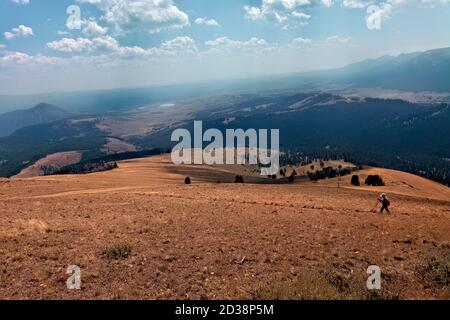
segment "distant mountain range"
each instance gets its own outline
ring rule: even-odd
[[[378,87],[398,90],[419,91],[450,92],[450,48],[417,53],[383,57],[357,63],[335,70],[267,77],[259,79],[217,82],[213,84],[199,84],[146,88],[55,94],[49,95],[47,102],[59,101],[66,110],[79,112],[74,115],[52,104],[41,104],[31,109],[16,111],[0,115],[0,176],[11,176],[49,154],[60,152],[78,151],[82,153],[82,162],[107,155],[105,147],[111,139],[140,150],[171,147],[170,135],[175,128],[192,126],[193,120],[204,120],[204,129],[215,128],[222,130],[229,128],[279,128],[282,148],[318,157],[340,156],[351,157],[353,163],[372,164],[416,173],[450,185],[450,100],[413,103],[399,99],[387,99],[369,95],[345,95],[347,88],[371,88],[369,93],[378,91]],[[343,89],[323,90],[327,87]]]
[[[264,91],[294,90],[303,92],[307,90],[320,91],[328,87],[381,88],[412,91],[450,92],[450,47],[422,52],[403,54],[396,56],[385,56],[375,59],[366,60],[337,69],[324,71],[260,77],[251,79],[227,80],[204,83],[181,84],[155,87],[129,88],[72,92],[49,93],[23,96],[0,96],[0,113],[20,108],[27,108],[39,101],[45,101],[59,106],[71,112],[105,114],[123,111],[146,105],[169,103],[201,96],[242,93],[246,91],[256,93]]]
[[[19,129],[6,138],[0,138],[0,176],[12,176],[25,167],[52,153],[72,151],[82,151],[82,162],[107,155],[105,146],[111,138],[117,139],[140,150],[157,148],[166,149],[174,145],[170,138],[174,128],[192,129],[193,120],[203,120],[203,129],[214,128],[224,131],[228,128],[280,128],[280,145],[285,150],[294,150],[311,157],[326,158],[337,156],[353,160],[349,162],[393,168],[423,175],[438,181],[450,184],[450,131],[450,105],[445,103],[437,104],[416,104],[397,99],[384,99],[349,97],[320,92],[272,93],[226,95],[186,100],[171,108],[160,108],[149,114],[146,109],[98,117],[78,115],[74,118],[29,126]],[[174,118],[184,110],[190,110],[185,116],[172,123],[162,122],[149,131],[137,130],[131,136],[128,130],[116,130],[120,128],[145,126],[164,110],[168,111]]]
[[[355,86],[370,87],[379,87],[391,89],[414,91],[421,91],[450,92],[450,48],[444,48],[423,52],[406,54],[402,54],[398,56],[385,56],[377,59],[367,60],[353,64],[331,73],[331,77],[342,83],[347,83]]]
[[[40,124],[52,122],[67,118],[73,115],[70,113],[56,106],[50,104],[42,103],[30,109],[20,110],[15,111],[7,113],[0,115],[0,137],[8,136],[17,130],[25,127]]]
[[[258,84],[265,89],[301,89],[322,90],[329,87],[338,88],[380,88],[407,91],[415,91],[450,92],[450,47],[422,52],[403,54],[396,56],[385,56],[378,58],[365,60],[336,69],[286,75],[281,75],[274,77],[266,77]]]

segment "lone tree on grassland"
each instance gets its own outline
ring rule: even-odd
[[[353,175],[351,179],[351,184],[354,186],[360,186],[360,182],[359,177],[358,175]]]
[[[378,175],[370,175],[366,178],[365,183],[366,185],[375,186],[385,186],[385,184],[382,178]]]
[[[288,181],[289,183],[293,183],[295,180],[295,176],[293,173],[289,176]]]

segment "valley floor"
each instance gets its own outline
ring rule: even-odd
[[[0,299],[192,299],[329,298],[327,294],[305,292],[310,289],[300,287],[301,294],[290,292],[312,274],[318,278],[339,280],[341,285],[329,280],[341,292],[346,291],[345,279],[357,279],[364,287],[368,265],[378,265],[381,269],[387,298],[416,299],[450,298],[448,285],[430,282],[424,272],[431,256],[443,257],[445,265],[450,255],[450,189],[411,175],[369,168],[371,174],[379,170],[389,183],[386,188],[392,202],[392,215],[382,215],[371,212],[381,188],[352,188],[344,178],[338,188],[333,180],[316,184],[307,182],[277,185],[217,183],[233,181],[233,174],[208,168],[174,168],[165,156],[120,162],[118,170],[82,176],[56,176],[22,179],[0,180]],[[81,269],[82,290],[67,290],[67,265],[78,265]],[[113,251],[124,259],[109,259],[108,254],[114,245],[131,246],[131,255]],[[190,173],[193,185],[184,185],[185,173]]]

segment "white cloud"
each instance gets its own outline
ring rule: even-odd
[[[88,3],[97,6],[103,13],[101,19],[112,25],[117,32],[122,33],[139,30],[140,31],[147,31],[153,33],[160,32],[161,30],[175,28],[182,28],[189,25],[189,18],[187,14],[179,9],[171,0],[81,0],[76,0],[81,3]]]
[[[352,41],[351,37],[331,36],[321,41],[316,42],[308,38],[299,37],[294,39],[290,42],[283,45],[279,45],[275,43],[269,43],[265,39],[254,37],[244,41],[221,37],[204,42],[206,49],[199,50],[194,39],[187,36],[182,36],[166,41],[162,42],[160,46],[148,48],[121,46],[116,39],[108,35],[103,35],[93,38],[65,38],[47,43],[47,47],[59,52],[75,54],[88,54],[92,57],[99,54],[107,56],[113,61],[116,59],[134,59],[144,61],[154,59],[179,58],[221,55],[259,55],[270,52],[289,50],[300,50],[304,48],[322,47],[330,45],[335,46],[346,44]]]
[[[352,38],[350,37],[343,37],[336,35],[332,36],[331,36],[326,39],[325,42],[330,43],[338,43],[343,44],[348,43],[352,41]]]
[[[167,41],[162,44],[161,47],[162,50],[171,51],[184,51],[191,52],[193,53],[198,51],[195,41],[191,38],[186,36],[182,37],[178,37],[172,40]]]
[[[82,28],[82,33],[86,35],[87,36],[104,35],[107,33],[108,29],[99,25],[96,21],[92,20],[84,20],[81,22]]]
[[[205,45],[208,49],[201,53],[206,55],[235,54],[259,54],[277,49],[277,47],[268,43],[265,39],[253,37],[246,41],[233,40],[227,37],[221,37],[214,40],[206,41]]]
[[[294,28],[308,24],[308,21],[312,16],[304,11],[316,6],[321,5],[328,7],[332,5],[332,0],[262,0],[261,5],[259,6],[245,6],[244,9],[246,13],[246,18],[254,21],[261,20],[272,22],[286,29]]]
[[[75,52],[79,52],[77,53],[91,51],[94,49],[94,42],[88,39],[84,38],[73,39],[69,38],[64,38],[60,40],[47,43],[48,47],[56,51],[70,53]]]
[[[47,47],[53,50],[60,52],[77,55],[81,54],[87,57],[87,54],[92,57],[99,54],[109,56],[111,61],[118,59],[132,59],[144,61],[155,59],[183,59],[188,57],[213,56],[217,54],[258,54],[271,51],[278,50],[282,47],[268,43],[267,41],[261,38],[253,37],[245,41],[234,40],[227,37],[222,37],[205,42],[206,50],[199,50],[194,39],[187,36],[182,36],[163,42],[159,47],[144,48],[137,46],[131,47],[125,46],[121,46],[115,38],[107,35],[91,38],[65,38],[47,43]],[[311,43],[311,39],[304,39],[303,44]],[[300,46],[300,38],[295,40]]]
[[[301,12],[294,11],[293,13],[292,11],[292,14],[294,17],[302,19],[306,19],[307,20],[311,18],[311,15]]]
[[[305,38],[300,37],[293,39],[291,43],[295,46],[300,46],[307,45],[312,43],[312,40],[308,38]]]
[[[10,53],[4,56],[0,57],[0,65],[1,65],[22,64],[28,62],[33,58],[27,54],[19,52],[13,52],[15,53]]]
[[[82,67],[103,67],[107,68],[120,66],[137,65],[155,66],[171,61],[204,61],[195,59],[202,56],[209,61],[214,60],[218,54],[225,54],[232,53],[231,57],[237,57],[241,54],[257,54],[263,52],[268,52],[277,48],[263,39],[254,37],[246,41],[234,40],[224,37],[205,42],[207,48],[202,51],[199,50],[194,39],[185,36],[162,42],[160,46],[148,48],[120,46],[117,40],[110,36],[104,35],[92,39],[84,38],[65,38],[47,43],[48,48],[71,55],[64,57],[55,57],[38,55],[34,56],[19,52],[0,52],[0,69],[21,70],[25,72],[34,68],[43,67],[66,66],[72,70],[78,70]],[[179,67],[184,62],[177,62]],[[155,60],[159,63],[154,64]]]
[[[30,2],[30,0],[12,0],[13,2],[19,4],[24,5],[28,5]]]
[[[100,36],[93,39],[83,38],[71,39],[73,38],[64,38],[60,40],[54,41],[47,43],[47,47],[56,51],[68,53],[76,53],[91,52],[100,50],[113,51],[117,51],[120,46],[116,39],[110,36]]]
[[[219,26],[219,23],[214,19],[202,18],[198,18],[195,20],[195,24],[199,25],[214,26]]]
[[[8,40],[10,40],[19,37],[23,37],[34,36],[34,34],[32,28],[23,25],[19,25],[18,27],[12,29],[8,32],[6,32],[4,33],[4,37]]]
[[[0,57],[0,68],[12,68],[16,66],[33,64],[40,65],[56,66],[64,62],[65,59],[40,55],[32,56],[25,53],[19,52],[7,52],[6,54]]]
[[[194,56],[198,54],[198,49],[194,40],[189,37],[178,37],[168,41],[163,42],[160,46],[146,49],[138,46],[131,47],[125,46],[120,46],[117,40],[110,36],[106,35],[97,37],[92,39],[84,38],[71,39],[69,38],[64,38],[60,40],[47,43],[49,48],[59,52],[79,54],[82,53],[103,54],[109,56],[112,62],[115,58],[122,59],[141,59],[143,60],[161,58],[168,58],[190,56]]]
[[[214,40],[206,41],[205,44],[206,46],[213,47],[231,48],[236,49],[236,48],[253,47],[259,47],[264,46],[267,44],[266,40],[260,38],[254,37],[251,38],[247,41],[243,41],[233,40],[227,37],[221,37]]]
[[[347,8],[360,9],[365,8],[371,3],[370,1],[352,0],[343,0],[342,5]],[[401,0],[393,0],[396,1],[403,1]]]

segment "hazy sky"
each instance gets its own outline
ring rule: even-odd
[[[367,58],[450,46],[450,0],[387,0],[383,1],[347,0],[54,0],[0,0],[0,94],[21,94],[65,90],[79,90],[176,83],[220,79],[251,77],[261,75],[315,70],[336,67]]]

